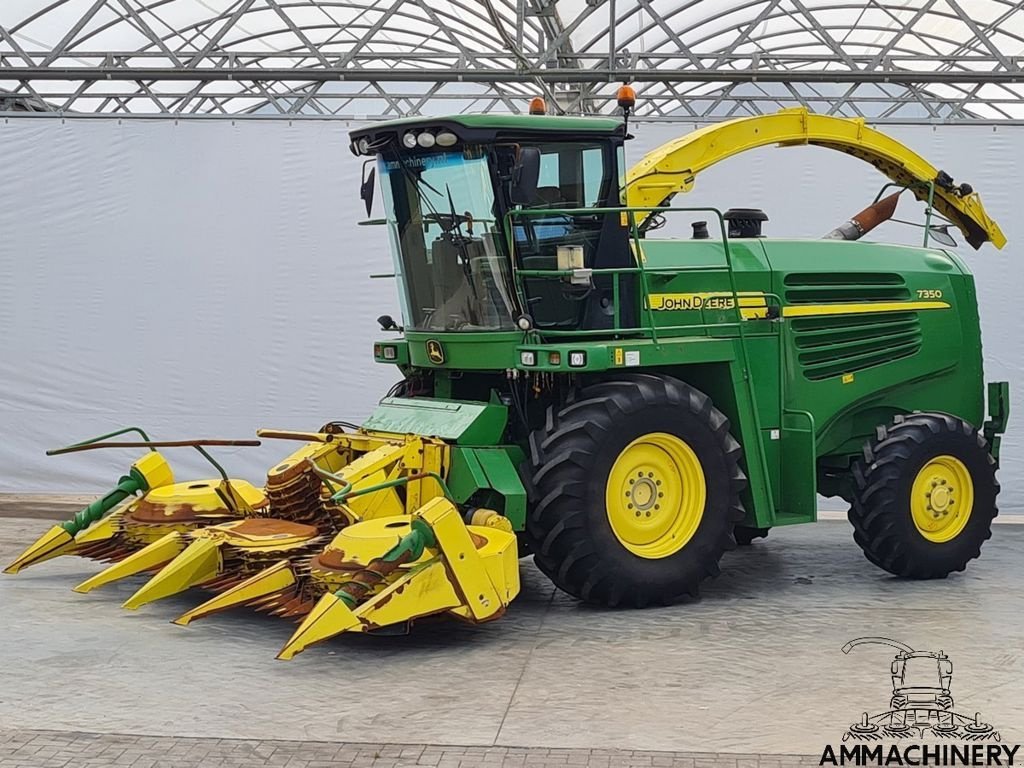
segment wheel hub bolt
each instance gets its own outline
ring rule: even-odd
[[[648,512],[655,504],[657,493],[654,483],[646,477],[642,477],[626,491],[626,496],[630,503],[627,507],[631,509],[635,506],[638,512]]]

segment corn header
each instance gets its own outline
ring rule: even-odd
[[[369,214],[377,185],[381,190],[403,312],[401,324],[384,315],[373,358],[398,369],[403,379],[360,426],[332,421],[314,433],[260,430],[260,438],[299,441],[300,447],[270,469],[263,488],[228,476],[207,449],[258,441],[152,441],[142,430],[120,430],[52,453],[119,447],[145,451],[109,493],[43,535],[6,569],[9,574],[60,555],[80,555],[109,565],[74,588],[83,593],[131,576],[145,578],[124,605],[129,610],[197,586],[209,599],[175,619],[179,625],[242,606],[299,622],[280,658],[343,632],[392,632],[433,614],[479,623],[500,617],[519,591],[519,557],[527,554],[564,591],[596,605],[641,607],[694,597],[727,550],[765,536],[772,527],[815,521],[817,493],[848,500],[855,540],[871,563],[903,578],[943,578],[979,555],[996,513],[996,467],[1009,410],[1007,384],[984,382],[976,291],[970,271],[949,246],[955,229],[974,247],[1006,240],[973,189],[862,122],[790,110],[709,126],[658,148],[629,170],[623,166],[624,120],[530,116],[467,116],[387,122],[352,132],[352,151],[365,160],[361,192]],[[817,240],[764,238],[765,213],[757,209],[697,209],[672,206],[703,169],[739,152],[766,144],[820,146],[867,161],[889,178],[875,202]],[[920,247],[894,246],[860,239],[892,216],[903,195],[924,203]],[[198,449],[218,471],[214,479],[177,483],[162,450],[177,447]],[[659,236],[675,220],[693,235]],[[619,101],[628,114],[632,96],[625,88]]]
[[[112,491],[65,523],[53,527],[6,569],[7,574],[60,555],[72,554],[112,563],[74,588],[83,593],[129,576],[147,573],[148,579],[123,605],[130,610],[198,585],[216,594],[174,621],[179,625],[240,605],[303,622],[279,656],[287,659],[309,645],[342,632],[367,632],[405,624],[417,617],[441,613],[478,623],[499,617],[519,591],[517,542],[510,521],[493,511],[475,508],[465,523],[440,472],[449,464],[449,448],[442,440],[359,431],[352,434],[328,424],[322,432],[304,434],[263,430],[261,436],[309,441],[270,470],[264,490],[227,476],[205,449],[214,445],[259,445],[259,441],[206,440],[166,442],[148,441],[110,443],[107,435],[50,453],[117,447],[150,448]],[[175,484],[172,469],[157,447],[196,447],[220,470],[220,478]]]

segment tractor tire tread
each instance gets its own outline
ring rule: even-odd
[[[735,548],[733,526],[746,516],[740,497],[747,481],[741,468],[742,448],[730,433],[730,423],[705,394],[674,378],[649,374],[633,374],[610,381],[597,382],[577,391],[561,408],[548,407],[543,427],[530,434],[527,487],[533,501],[527,518],[525,535],[538,568],[564,591],[587,602],[613,607],[663,605],[699,595],[699,582],[719,574],[718,560],[723,552]],[[624,581],[614,570],[605,568],[600,554],[588,534],[584,506],[591,469],[589,457],[624,422],[643,409],[660,406],[684,409],[704,423],[715,437],[728,472],[729,500],[725,507],[728,523],[708,552],[700,552],[701,562],[693,577],[670,592]]]
[[[951,572],[963,571],[969,561],[978,557],[982,543],[991,537],[991,521],[999,514],[995,501],[1000,488],[995,478],[996,462],[983,435],[967,422],[949,414],[920,412],[894,418],[892,425],[877,427],[874,439],[864,445],[861,458],[855,461],[852,468],[854,497],[847,516],[854,529],[853,537],[867,559],[875,565],[897,576],[916,579],[944,578]],[[928,547],[928,543],[909,522],[907,476],[921,460],[919,452],[928,441],[948,438],[965,450],[972,449],[985,458],[973,457],[981,472],[972,472],[976,500],[967,528],[950,541]]]

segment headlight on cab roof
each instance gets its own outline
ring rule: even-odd
[[[451,131],[443,129],[436,133],[431,128],[419,131],[412,130],[403,134],[401,138],[402,145],[408,149],[414,149],[418,147],[425,149],[429,149],[436,146],[446,148],[454,146],[458,143],[459,139],[457,135]]]

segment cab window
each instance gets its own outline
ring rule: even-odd
[[[602,207],[606,201],[610,182],[610,165],[606,160],[606,145],[594,142],[563,142],[538,145],[541,155],[538,185],[534,200],[525,207],[539,212],[518,218],[514,224],[515,254],[520,267],[529,270],[551,270],[557,268],[557,248],[562,245],[582,245],[584,264],[591,266],[599,246],[604,219],[603,215],[571,210]],[[547,277],[527,277],[523,282],[530,313],[538,327],[578,327],[582,319],[586,296],[577,289],[567,288],[564,281]]]
[[[602,146],[595,144],[573,143],[540,144],[541,156],[540,173],[536,199],[530,207],[570,208],[593,207],[601,204],[606,181],[606,171]]]

